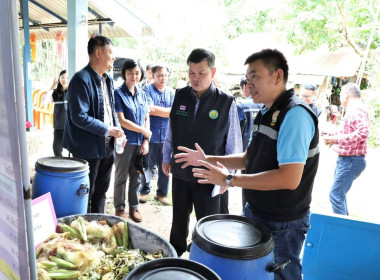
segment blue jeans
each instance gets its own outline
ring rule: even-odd
[[[284,269],[278,273],[275,273],[274,280],[302,280],[302,269],[300,255],[304,242],[306,233],[307,233],[310,227],[310,213],[306,214],[302,219],[288,222],[278,222],[266,220],[257,216],[252,213],[249,203],[246,203],[243,212],[244,216],[264,225],[271,230],[274,241],[274,255],[276,264],[280,264],[288,260],[292,261],[286,265]]]
[[[348,215],[348,212],[346,196],[351,187],[354,180],[359,177],[359,176],[366,167],[366,161],[364,156],[350,156],[346,157],[338,156],[335,172],[334,182],[329,195],[332,206],[333,212],[336,214]]]
[[[149,194],[151,190],[150,182],[151,178],[151,173],[156,163],[158,167],[158,176],[157,189],[156,194],[162,196],[167,196],[169,187],[169,177],[164,174],[162,170],[162,164],[163,156],[162,151],[163,147],[163,143],[149,143],[148,163],[148,167],[145,171],[145,176],[141,176],[141,185],[140,194]]]

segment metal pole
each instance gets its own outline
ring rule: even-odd
[[[32,88],[32,82],[30,77],[31,69],[31,51],[30,42],[29,23],[28,0],[20,0],[21,13],[22,17],[24,36],[24,46],[23,51],[24,55],[23,58],[24,64],[23,62],[24,68],[24,82],[25,80],[24,87],[25,104],[26,112],[26,119],[33,124],[33,111]]]
[[[24,192],[25,218],[26,222],[26,229],[28,249],[28,254],[30,273],[30,279],[37,280],[36,263],[36,259],[34,247],[33,225],[31,205],[31,195],[27,151],[27,145],[25,127],[24,101],[22,89],[22,83],[21,64],[19,50],[19,32],[17,10],[17,2],[12,0],[8,0],[10,6],[13,5],[12,10],[11,30],[12,38],[13,60],[15,83],[16,105],[18,109],[16,111],[18,123],[19,144],[21,161],[22,177],[22,181]],[[25,1],[23,0],[23,6]],[[25,31],[25,24],[24,29]]]

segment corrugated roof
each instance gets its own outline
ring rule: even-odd
[[[127,5],[117,0],[88,0],[88,12],[87,16],[88,24],[88,34],[90,37],[92,33],[99,32],[99,23],[102,23],[102,35],[109,37],[134,37],[138,39],[141,36],[149,36],[153,35],[153,31],[151,27]],[[29,0],[29,5],[30,33],[35,33],[38,39],[54,39],[58,30],[62,30],[65,36],[67,33],[67,0]],[[19,26],[23,28],[21,16],[21,11],[20,16]],[[18,1],[18,8],[20,12],[20,1]]]

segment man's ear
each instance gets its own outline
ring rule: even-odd
[[[96,58],[99,58],[101,54],[102,48],[98,47],[96,48],[95,49],[94,54]]]
[[[212,78],[214,78],[216,72],[216,68],[214,67],[212,70]]]
[[[282,69],[278,68],[275,72],[274,75],[275,73],[275,79],[276,85],[282,83],[283,83],[283,79],[284,73]]]

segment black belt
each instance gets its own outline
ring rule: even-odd
[[[108,136],[106,137],[105,138],[105,142],[106,144],[110,142],[112,138],[112,136]]]

